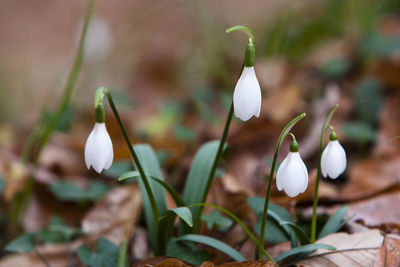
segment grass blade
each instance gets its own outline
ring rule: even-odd
[[[310,244],[308,245],[300,246],[287,251],[279,255],[275,260],[277,262],[279,262],[290,257],[293,257],[297,255],[302,254],[303,256],[304,257],[309,254],[313,252],[318,249],[322,249],[335,250],[336,248],[330,245],[322,244]]]

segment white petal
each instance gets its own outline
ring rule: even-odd
[[[328,145],[330,145],[330,149],[327,154],[326,159],[326,171],[329,177],[333,179],[336,179],[340,174],[344,172],[345,169],[347,164],[346,160],[346,156],[345,152],[343,148],[337,140],[333,141],[330,141]]]
[[[303,167],[302,169],[303,173],[304,181],[303,189],[302,187],[301,193],[304,193],[308,186],[308,172],[306,167],[304,163],[301,158],[300,153],[299,155],[300,159],[302,167]]]
[[[99,173],[105,168],[110,167],[113,157],[113,152],[112,143],[105,126],[105,123],[96,123],[93,129],[88,138],[85,148],[85,159],[86,165],[89,169],[91,165],[95,171]]]
[[[326,160],[328,152],[329,151],[331,147],[331,143],[329,142],[327,146],[325,148],[322,154],[321,159],[321,167],[322,175],[325,177],[327,177],[327,173]]]
[[[277,172],[276,179],[276,184],[279,191],[282,191],[283,187],[283,183],[282,172],[285,168],[286,163],[287,165],[288,160],[288,156],[287,156],[280,165]]]
[[[247,121],[253,116],[259,117],[261,105],[261,91],[260,86],[256,77],[254,67],[244,67],[241,75],[236,85],[234,92],[233,98],[234,110],[235,116],[243,121]]]
[[[308,171],[304,172],[304,168],[305,166],[298,152],[290,152],[287,157],[287,162],[281,171],[283,188],[287,195],[291,197],[294,197],[303,192],[307,186],[308,182]]]

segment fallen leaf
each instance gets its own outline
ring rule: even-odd
[[[359,223],[371,228],[378,227],[384,230],[392,229],[394,228],[398,231],[400,231],[400,211],[398,208],[398,203],[400,203],[400,192],[393,193],[388,193],[381,196],[376,197],[366,200],[361,201],[351,204],[347,213],[349,215],[355,214],[351,221]]]
[[[393,235],[386,235],[383,243],[379,250],[378,255],[375,262],[374,267],[399,266],[400,266],[400,240],[398,234],[397,236]]]
[[[329,235],[317,241],[317,243],[331,245],[336,247],[336,251],[326,252],[328,251],[319,249],[302,261],[298,262],[299,266],[311,267],[316,266],[323,266],[340,267],[344,266],[363,267],[373,266],[378,253],[378,251],[382,244],[383,238],[379,230],[375,229],[353,234],[341,233],[337,233]]]
[[[103,237],[119,245],[123,238],[129,239],[132,235],[135,224],[139,217],[141,209],[141,196],[137,184],[131,184],[129,185],[119,186],[115,187],[104,196],[87,214],[82,221],[82,230],[89,235],[90,242],[94,242],[98,237]]]

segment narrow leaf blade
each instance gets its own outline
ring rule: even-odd
[[[347,205],[346,205],[336,211],[329,219],[324,226],[319,234],[319,238],[321,238],[329,234],[334,233],[340,229],[343,225],[343,220],[348,210],[349,206]]]
[[[189,235],[184,235],[176,239],[179,241],[189,241],[198,243],[206,245],[214,248],[224,253],[229,256],[236,261],[240,262],[246,260],[244,256],[234,249],[228,245],[216,239],[206,236],[199,235],[195,234],[187,234]]]
[[[313,252],[318,249],[324,249],[331,250],[335,250],[336,248],[330,245],[322,244],[310,244],[308,245],[300,246],[287,251],[279,255],[275,260],[277,262],[279,262],[290,257],[297,256],[295,255],[302,254],[304,258],[307,255]]]

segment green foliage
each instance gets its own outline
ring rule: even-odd
[[[368,34],[364,39],[361,44],[361,50],[365,53],[380,57],[388,57],[400,51],[400,36],[384,36],[377,32],[373,31]]]
[[[160,180],[163,180],[160,167],[156,155],[154,151],[150,145],[142,144],[134,145],[134,149],[137,155],[142,166],[146,176],[153,177]],[[142,179],[139,179],[139,185],[142,197],[144,212],[150,240],[151,245],[156,255],[160,255],[161,253],[160,245],[157,240],[157,228],[152,211],[151,204],[144,185]],[[148,179],[152,191],[155,198],[156,205],[159,214],[163,214],[167,210],[165,192],[162,186],[157,182],[152,179]]]
[[[56,130],[64,132],[68,132],[71,128],[72,122],[74,118],[74,113],[72,109],[68,106],[67,106],[65,110],[63,110],[59,119],[57,125],[55,129]],[[54,111],[46,110],[42,112],[42,124],[44,125],[48,125],[56,114]]]
[[[67,181],[57,181],[50,186],[50,190],[56,198],[62,201],[72,201],[76,202],[95,201],[99,200],[105,193],[109,191],[109,186],[103,182],[97,181],[91,181],[87,189],[84,189],[71,182]]]
[[[221,231],[225,231],[229,229],[232,226],[233,222],[231,219],[226,217],[221,214],[218,210],[214,209],[210,213],[202,215],[202,220],[207,223],[206,224],[209,230],[213,229],[214,227],[219,230]]]
[[[286,241],[291,241],[293,247],[297,246],[298,241],[295,233],[294,233],[289,225],[279,225],[285,222],[289,222],[293,223],[293,219],[288,211],[281,207],[272,203],[269,203],[269,208],[267,216],[270,219],[267,224],[264,235],[264,238],[268,243],[275,244]],[[261,233],[261,218],[263,213],[264,205],[264,199],[259,197],[251,197],[247,199],[247,202],[257,217],[257,222],[254,226],[255,231],[259,234]]]
[[[194,234],[187,234],[189,235],[184,235],[176,239],[178,242],[181,241],[186,241],[198,243],[206,245],[214,248],[224,253],[229,256],[234,260],[240,262],[240,261],[244,261],[246,260],[244,256],[242,255],[237,251],[228,245],[216,239],[206,236]]]
[[[197,152],[191,165],[187,179],[185,185],[183,195],[183,201],[188,205],[202,202],[205,192],[209,175],[216,156],[219,144],[219,141],[215,140],[203,144]],[[198,215],[199,207],[191,207],[192,214],[195,219]]]
[[[128,263],[127,246],[127,242],[124,238],[121,244],[119,254],[118,267],[128,267]]]
[[[82,233],[80,229],[74,228],[69,226],[65,224],[61,218],[57,217],[52,217],[50,220],[49,226],[48,227],[37,232],[37,238],[43,243],[63,243],[67,242],[71,240],[78,235]]]
[[[350,206],[346,205],[337,210],[329,219],[321,230],[319,234],[319,238],[321,238],[332,233],[335,233],[346,224],[348,220],[344,219],[349,207]]]
[[[177,139],[178,140],[184,142],[192,142],[197,139],[195,138],[197,137],[196,132],[189,128],[181,124],[177,124],[174,128],[174,134]]]
[[[352,140],[362,144],[363,144],[375,141],[376,135],[375,131],[370,124],[361,122],[349,122],[347,123],[343,123],[343,131],[345,136]]]
[[[357,112],[360,118],[363,122],[368,123],[372,125],[376,124],[378,120],[379,112],[383,102],[383,97],[381,91],[381,84],[377,79],[373,78],[367,78],[360,82],[360,84],[356,87],[355,92],[355,100],[356,104]]]
[[[21,236],[14,240],[5,247],[5,250],[9,252],[24,253],[31,251],[35,248],[35,240],[39,240],[43,243],[63,243],[67,242],[71,240],[78,235],[82,233],[79,229],[70,227],[63,222],[60,218],[56,217],[51,217],[48,227],[35,232],[28,233]]]
[[[348,72],[350,68],[350,64],[349,60],[342,58],[338,58],[336,59],[330,60],[326,62],[322,65],[320,70],[325,77],[329,79],[337,79],[342,77]]]
[[[205,261],[210,261],[211,259],[208,253],[205,251],[198,250],[196,246],[192,243],[184,242],[180,242],[174,237],[173,237],[169,239],[167,246],[166,256],[171,257],[178,258],[192,265],[196,266],[200,265]]]
[[[104,238],[99,238],[96,242],[96,252],[92,252],[87,245],[81,245],[77,250],[77,255],[81,262],[90,267],[113,267],[118,266],[119,258],[119,252],[120,250],[118,246],[112,242]]]
[[[298,225],[292,222],[282,222],[281,221],[280,226],[286,225],[290,226],[296,235],[298,239],[299,240],[301,245],[306,245],[311,243],[311,242],[308,236],[302,228]]]
[[[5,180],[0,174],[0,196],[4,193],[5,187]]]
[[[158,241],[159,246],[161,247],[161,252],[165,253],[167,241],[172,237],[176,215],[190,227],[193,227],[193,220],[191,212],[189,208],[185,207],[180,207],[168,210],[159,218]]]
[[[26,253],[33,250],[35,247],[35,243],[36,233],[28,233],[21,236],[14,240],[10,243],[6,245],[5,250],[6,251],[11,252],[22,253]]]
[[[297,247],[290,250],[286,251],[278,256],[279,257],[276,257],[275,261],[278,262],[285,260],[285,264],[299,260],[305,257],[313,252],[318,249],[320,249],[335,250],[336,248],[330,245],[323,244],[319,244],[315,243],[317,244],[311,244]]]
[[[114,178],[120,177],[122,174],[132,170],[133,166],[132,161],[124,160],[120,160],[122,161],[115,161],[109,169],[105,170],[104,169],[104,174],[107,176]]]

